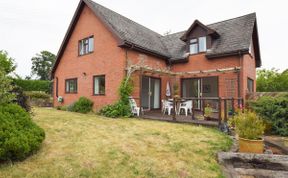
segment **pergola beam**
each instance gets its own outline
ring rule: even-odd
[[[222,68],[218,69],[202,70],[197,71],[179,72],[173,72],[167,69],[155,69],[151,67],[147,66],[133,66],[133,65],[127,68],[126,69],[126,70],[135,72],[136,71],[140,71],[152,73],[161,74],[159,75],[164,74],[174,76],[180,76],[191,75],[204,74],[219,73],[232,72],[236,72],[240,71],[241,67]]]

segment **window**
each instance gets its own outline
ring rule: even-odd
[[[254,80],[253,80],[249,78],[248,77],[247,83],[247,87],[249,92],[254,92]]]
[[[66,93],[77,93],[77,78],[73,79],[69,79],[65,80],[65,86],[66,90],[65,88]]]
[[[206,37],[200,37],[198,41],[199,41],[199,52],[205,52],[206,50]]]
[[[94,76],[93,79],[94,86],[93,89],[94,89],[93,94],[96,95],[104,95],[105,93],[105,76],[103,75],[99,76]]]
[[[198,52],[198,46],[197,39],[191,39],[190,42],[190,54],[197,54]]]
[[[191,39],[190,42],[190,54],[196,54],[200,52],[205,52],[207,50],[206,37],[198,37],[200,38]]]
[[[79,54],[80,56],[83,55],[91,53],[94,51],[94,37],[92,36],[88,38],[86,38],[84,39],[79,41]]]

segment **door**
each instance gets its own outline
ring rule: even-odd
[[[183,97],[187,97],[200,98],[201,96],[201,79],[197,78],[192,78],[188,79],[183,79],[182,84],[182,95]],[[200,109],[201,101],[199,100],[195,101],[194,99],[194,108],[196,109]]]
[[[143,76],[142,79],[141,98],[141,106],[142,106],[144,110],[159,109],[160,109],[160,96],[161,80],[157,78],[147,77],[148,76]]]
[[[201,87],[201,79],[192,79],[192,97],[200,98],[202,94],[201,91],[202,90]],[[201,100],[198,100],[194,102],[194,108],[196,109],[200,109],[201,107]]]
[[[216,77],[206,77],[204,78],[195,78],[183,79],[182,82],[182,96],[185,97],[193,97],[197,98],[206,97],[217,97],[218,95],[218,78]],[[201,109],[202,107],[202,103],[199,99],[198,101],[194,101],[194,105],[195,109]],[[215,104],[216,103],[212,104],[215,105]]]

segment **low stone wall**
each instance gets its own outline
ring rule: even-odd
[[[48,99],[34,98],[29,98],[28,101],[30,106],[45,107],[52,107],[53,103],[52,105],[53,101],[52,103],[52,98]]]
[[[228,152],[219,152],[218,155],[218,161],[222,166],[225,176],[229,178],[246,177],[255,177],[276,178],[288,178],[288,156],[284,155],[259,154],[240,153]]]

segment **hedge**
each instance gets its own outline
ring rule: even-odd
[[[283,136],[288,136],[288,95],[284,96],[278,97],[262,97],[255,101],[252,101],[248,102],[249,107],[255,111],[262,117],[270,124],[272,128],[271,129],[272,133],[275,134]]]
[[[52,83],[51,81],[41,80],[28,80],[18,79],[14,79],[15,84],[23,88],[24,91],[41,91],[49,93],[51,93],[52,89]]]

